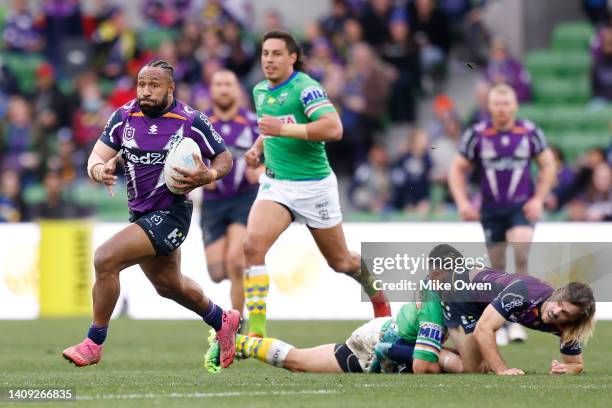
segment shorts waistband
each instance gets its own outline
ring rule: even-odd
[[[327,176],[321,177],[302,179],[295,180],[291,179],[280,179],[278,180],[287,181],[293,181],[297,182],[304,181],[313,181],[322,180],[330,176],[328,174]],[[277,179],[277,178],[273,170],[266,168],[265,171],[265,175],[270,178],[273,179]]]

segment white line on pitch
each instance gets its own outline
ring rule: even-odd
[[[166,398],[203,398],[226,397],[257,396],[282,396],[305,395],[332,394],[336,391],[326,390],[316,390],[306,391],[285,391],[263,392],[228,392],[206,393],[199,392],[189,393],[154,393],[132,394],[117,394],[97,395],[93,396],[87,395],[77,395],[77,400],[90,400],[125,399],[143,399]]]

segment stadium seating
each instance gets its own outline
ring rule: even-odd
[[[43,62],[43,58],[40,54],[34,53],[25,54],[6,52],[0,52],[0,56],[12,74],[16,77],[20,91],[25,94],[32,94],[34,91],[36,83],[36,71],[39,65]]]
[[[582,154],[592,148],[608,146],[610,135],[609,127],[612,116],[612,108],[597,110],[587,109],[587,104],[591,97],[591,91],[589,81],[589,72],[591,64],[591,56],[589,52],[589,44],[594,32],[592,26],[585,22],[572,22],[558,25],[553,32],[552,49],[532,51],[525,57],[526,65],[532,77],[534,93],[534,103],[520,107],[520,116],[532,120],[543,129],[550,144],[558,146],[565,154],[568,161],[572,162]]]
[[[575,23],[567,23],[557,26],[553,33],[553,49],[561,51],[573,50],[581,52],[588,48],[593,34],[593,26],[587,22],[577,22]]]

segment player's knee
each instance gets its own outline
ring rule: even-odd
[[[330,268],[337,272],[342,273],[346,273],[352,270],[351,265],[350,259],[346,258],[335,258],[333,259],[328,259],[327,262]]]
[[[244,244],[244,251],[245,259],[247,263],[252,265],[259,264],[263,264],[264,262],[266,249],[264,245],[261,244],[262,240],[261,240],[256,237],[247,237]]]
[[[98,278],[107,274],[113,272],[115,261],[112,252],[108,250],[103,246],[98,248],[97,248],[94,254],[94,267]]]
[[[239,259],[232,258],[225,261],[224,266],[227,273],[227,277],[231,280],[242,280],[243,276],[244,267],[244,263]]]
[[[227,276],[224,264],[220,263],[209,265],[208,266],[208,272],[211,279],[214,283],[218,283],[224,280]]]
[[[159,282],[155,282],[154,285],[155,288],[157,293],[162,297],[170,299],[174,299],[176,297],[177,291],[177,287],[169,282],[165,281],[161,281]]]

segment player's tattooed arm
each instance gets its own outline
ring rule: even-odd
[[[180,167],[172,167],[178,174],[171,176],[175,182],[175,187],[181,189],[185,189],[187,193],[198,187],[207,185],[220,179],[226,175],[231,169],[233,165],[232,156],[228,149],[216,155],[212,160],[209,167],[205,165],[201,157],[197,154],[193,154],[193,158],[197,166],[192,170]]]
[[[215,181],[220,179],[227,175],[232,168],[233,164],[233,159],[231,154],[229,150],[226,150],[216,156],[211,162],[210,171],[214,171],[216,173],[216,177],[211,181]]]
[[[483,356],[485,361],[492,371],[499,375],[524,375],[524,371],[517,368],[508,368],[501,356],[496,341],[495,332],[502,327],[506,320],[491,304],[485,310],[479,320],[474,331],[473,335]]]

